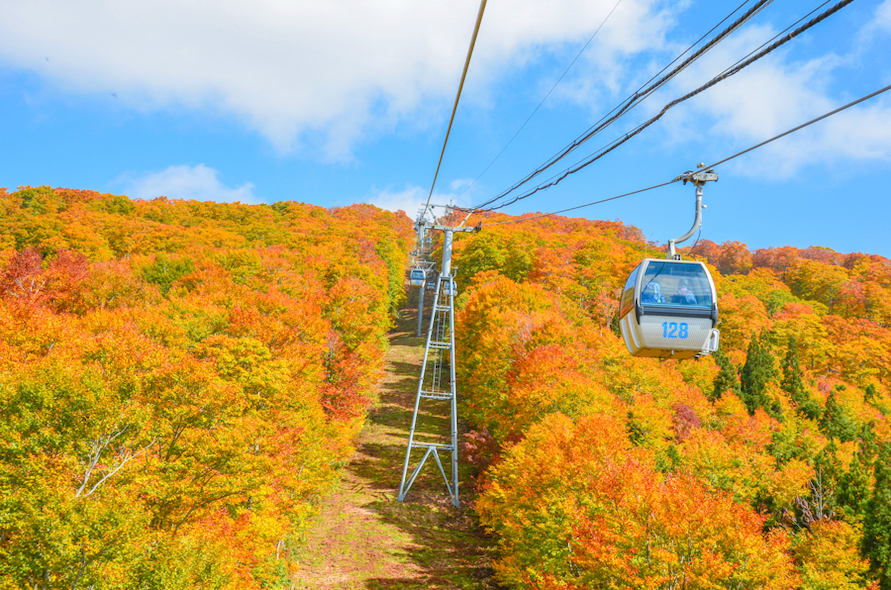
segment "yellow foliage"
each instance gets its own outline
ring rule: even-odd
[[[810,529],[799,534],[795,539],[793,555],[800,566],[802,578],[802,588],[806,590],[861,590],[867,587],[869,566],[869,562],[860,557],[859,548],[861,532],[847,522],[823,520],[812,523]]]

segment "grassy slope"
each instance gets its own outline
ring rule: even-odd
[[[387,375],[382,384],[380,405],[369,414],[368,422],[358,439],[356,452],[333,493],[324,501],[319,515],[297,556],[302,569],[293,576],[297,588],[322,589],[426,588],[435,589],[477,589],[496,588],[491,571],[491,541],[484,537],[470,508],[469,486],[462,486],[462,508],[452,508],[443,482],[432,460],[426,464],[403,504],[395,501],[423,352],[424,338],[415,338],[417,293],[413,288],[411,297],[390,337],[390,347],[386,361]],[[423,415],[420,430],[426,425],[445,433],[447,415],[434,413]],[[469,468],[462,464],[460,482],[469,482]],[[427,297],[428,317],[430,301]]]

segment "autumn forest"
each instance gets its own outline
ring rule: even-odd
[[[83,190],[25,187],[0,196],[0,589],[111,588],[166,589],[290,589],[300,564],[294,558],[322,502],[353,455],[355,442],[378,398],[388,339],[410,291],[405,277],[415,238],[410,218],[365,205],[329,209],[295,202],[251,205],[158,199],[147,201]],[[750,251],[743,243],[698,241],[683,256],[706,262],[717,285],[721,350],[700,360],[668,361],[630,357],[618,332],[618,299],[627,276],[644,257],[664,257],[665,248],[623,223],[548,216],[527,220],[491,213],[480,216],[483,231],[456,236],[454,258],[457,269],[456,364],[461,425],[462,491],[476,522],[494,547],[493,576],[502,588],[891,590],[891,262],[882,256],[786,246]],[[392,465],[392,485],[398,485],[399,464]]]

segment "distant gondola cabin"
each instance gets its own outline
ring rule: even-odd
[[[628,350],[634,356],[682,359],[717,351],[719,334],[716,328],[718,319],[717,296],[713,280],[704,263],[695,261],[646,259],[629,275],[620,302],[620,328]]]
[[[424,269],[413,269],[410,273],[409,282],[411,286],[423,287],[426,281],[426,275]]]

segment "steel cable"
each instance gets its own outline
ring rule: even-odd
[[[590,128],[565,148],[531,173],[498,195],[473,208],[480,209],[505,197],[543,172],[574,151],[581,145],[606,128],[625,114],[647,97],[660,88],[696,61],[721,41],[752,18],[774,0],[759,0],[756,4],[675,68],[654,82],[649,82],[622,103],[603,119]],[[718,27],[719,22],[709,33]]]
[[[891,84],[880,89],[797,126],[716,162],[702,169],[714,168],[736,158],[816,123],[850,108],[890,90]],[[486,225],[500,225],[533,220],[583,208],[641,193],[666,186],[685,179],[686,175],[681,175],[669,181],[608,198],[548,213],[499,222],[491,222]]]
[[[459,197],[468,191],[495,163],[513,142],[553,92],[582,54],[591,43],[621,3],[623,0],[618,0],[613,7],[585,44],[579,51],[554,84],[519,128],[507,143],[479,175],[462,192],[457,195]]]
[[[483,16],[487,0],[481,0],[479,11],[464,66],[452,112],[434,177],[428,197],[421,218],[425,216],[430,203],[448,140],[453,123],[472,55],[475,44]]]
[[[681,103],[692,98],[724,80],[732,76],[770,53],[853,2],[855,0],[841,0],[837,4],[805,24],[792,31],[753,55],[721,73],[699,87],[665,105],[658,114],[609,144],[604,148],[587,157],[531,190],[506,202],[484,210],[492,211],[506,207],[546,189],[556,185],[570,175],[582,169],[598,160],[638,134],[661,118],[667,111]]]

